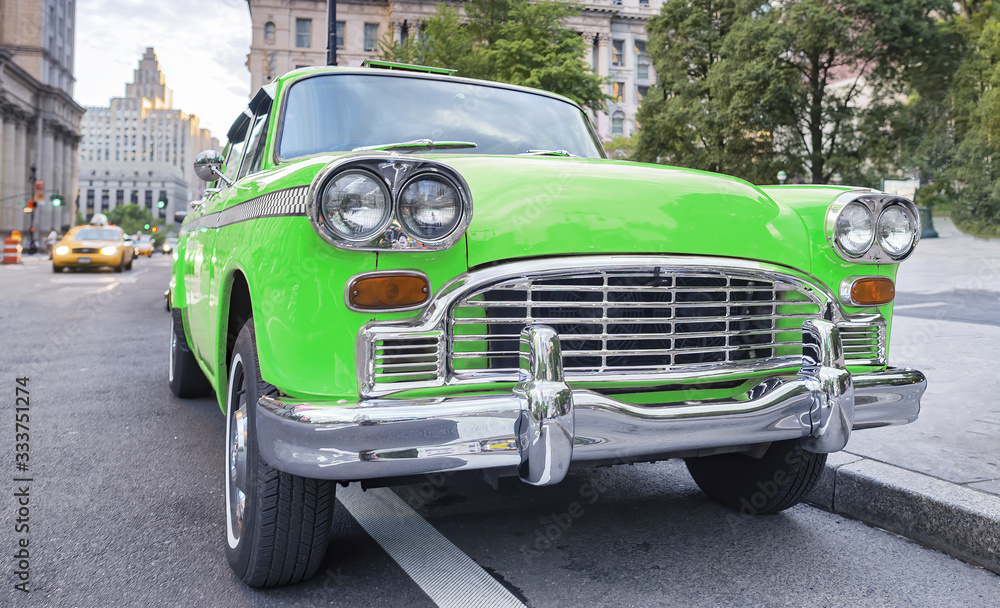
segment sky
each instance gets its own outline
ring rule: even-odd
[[[250,74],[245,65],[251,37],[251,22],[246,0],[78,0],[76,17],[75,100],[83,106],[107,106],[111,98],[124,96],[126,83],[130,82],[146,47],[154,47],[167,87],[173,90],[173,107],[200,117],[202,127],[207,128],[223,143],[229,126],[250,99]]]

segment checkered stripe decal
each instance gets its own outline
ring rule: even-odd
[[[204,228],[217,228],[259,218],[276,217],[306,216],[308,206],[308,185],[269,193],[251,199],[219,212],[206,215],[185,225],[182,230],[181,234]]]
[[[308,187],[298,187],[265,194],[231,207],[220,212],[218,227],[226,226],[256,218],[295,216],[306,216],[308,206],[307,199]]]

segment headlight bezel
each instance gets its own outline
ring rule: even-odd
[[[905,198],[872,190],[853,190],[840,195],[827,210],[825,230],[827,241],[841,259],[852,263],[863,264],[876,264],[897,263],[906,259],[911,255],[919,241],[921,229],[919,215],[915,203]],[[872,237],[867,247],[859,253],[848,251],[837,237],[837,226],[844,212],[851,204],[864,206],[868,210],[872,224]],[[885,250],[879,243],[879,228],[883,213],[890,208],[899,208],[907,215],[913,228],[913,233],[908,248],[900,254],[894,254]]]
[[[364,153],[345,156],[325,166],[312,181],[307,196],[308,214],[311,224],[319,236],[329,243],[341,249],[368,251],[438,251],[450,248],[462,238],[471,221],[473,210],[472,199],[468,185],[458,172],[441,162],[418,158],[406,158],[394,153]],[[361,239],[346,238],[329,227],[322,211],[323,197],[329,184],[349,172],[363,172],[377,179],[388,194],[389,211],[388,219],[372,236]],[[404,189],[411,184],[425,178],[441,181],[455,189],[459,199],[459,218],[452,229],[438,238],[424,238],[407,228],[400,219],[399,199]]]

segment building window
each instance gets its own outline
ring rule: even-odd
[[[624,41],[620,40],[614,40],[612,44],[612,66],[624,66]]]
[[[649,5],[649,0],[639,0],[639,6],[644,7],[648,7]]]
[[[345,22],[339,20],[336,24],[336,48],[341,49],[345,48],[345,33],[346,27]]]
[[[612,136],[619,136],[624,135],[624,122],[625,116],[621,111],[617,111],[613,114],[612,121],[612,125],[611,132]]]
[[[646,96],[648,92],[649,86],[637,86],[637,101],[642,102]]]
[[[364,27],[364,52],[376,51],[378,38],[378,24],[374,24],[366,23]]]
[[[310,48],[311,44],[311,19],[304,19],[296,18],[296,47],[301,48]]]
[[[624,83],[620,82],[612,82],[612,97],[614,102],[620,103],[624,103]]]
[[[622,4],[622,0],[611,0],[610,3],[614,6],[621,6]]]
[[[275,36],[275,24],[272,22],[267,22],[264,26],[264,40],[274,40]]]
[[[635,40],[636,66],[636,78],[640,80],[649,80],[649,55],[647,54],[645,41]]]
[[[152,212],[153,204],[153,192],[150,190],[146,190],[144,200],[146,209]]]

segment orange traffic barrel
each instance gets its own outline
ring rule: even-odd
[[[22,262],[22,246],[18,240],[12,237],[7,237],[4,242],[4,249],[2,261],[3,264],[18,264]]]

